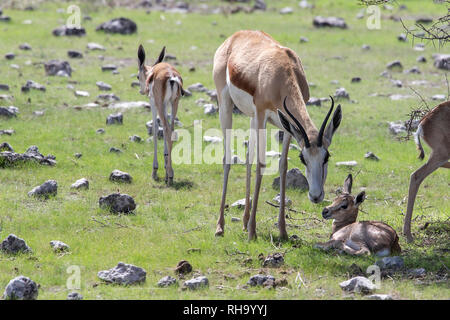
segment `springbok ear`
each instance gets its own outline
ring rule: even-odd
[[[138,51],[138,55],[139,63],[138,61],[139,67],[140,68],[142,68],[144,66],[145,60],[145,51],[142,45],[139,45]]]
[[[158,64],[159,63],[163,62],[165,55],[166,51],[166,47],[164,46],[158,58],[155,62],[154,65]]]
[[[341,105],[339,104],[336,109],[333,115],[332,121],[330,121],[330,122],[326,128],[325,132],[324,137],[328,143],[328,145],[330,145],[332,140],[332,137],[339,126],[342,118],[342,114]]]
[[[355,200],[355,206],[358,207],[365,199],[365,191],[360,192],[356,197]]]
[[[300,130],[290,123],[285,114],[280,110],[278,110],[278,115],[281,123],[284,129],[294,137],[297,141],[299,145],[304,138],[301,130]]]
[[[344,192],[350,194],[351,194],[352,184],[352,176],[350,173],[345,180],[344,185]]]

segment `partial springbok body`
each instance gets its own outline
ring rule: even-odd
[[[422,138],[431,148],[432,150],[428,161],[411,175],[409,188],[407,210],[404,222],[403,231],[407,238],[408,242],[413,241],[411,230],[411,221],[415,199],[420,185],[425,178],[440,167],[446,168],[450,168],[450,100],[438,105],[427,114],[421,121],[415,136],[415,141],[420,153],[419,158],[423,159],[425,155],[420,139]]]
[[[351,173],[344,182],[344,192],[340,195],[336,197],[332,204],[323,210],[322,215],[324,219],[334,219],[332,226],[332,234],[328,242],[315,244],[317,248],[327,250],[334,248],[353,255],[374,254],[380,256],[386,256],[395,253],[400,253],[401,249],[398,242],[399,238],[395,230],[387,224],[377,221],[368,221],[356,222],[359,205],[364,201],[365,195],[364,191],[360,193],[355,197],[351,196],[352,178]]]
[[[337,108],[329,125],[325,127],[333,108],[331,107],[319,132],[310,118],[305,104],[309,99],[309,90],[302,64],[296,53],[290,49],[282,46],[266,33],[259,31],[239,31],[227,39],[217,50],[214,57],[213,76],[217,91],[219,104],[219,115],[224,138],[224,177],[220,212],[215,235],[224,235],[224,214],[227,186],[231,160],[230,140],[227,136],[227,131],[232,129],[232,110],[234,104],[245,114],[251,118],[250,123],[251,130],[247,154],[246,202],[243,219],[244,230],[248,230],[249,239],[256,239],[256,212],[262,176],[265,165],[266,139],[266,121],[285,131],[282,152],[279,165],[280,173],[280,198],[285,199],[285,190],[288,148],[293,134],[302,149],[300,157],[306,168],[306,175],[309,185],[309,200],[315,203],[322,202],[324,195],[323,187],[327,173],[328,148],[331,143],[332,137],[340,123],[342,115],[340,105]],[[250,202],[250,189],[251,167],[254,157],[255,143],[257,148],[256,180],[252,206]],[[278,221],[278,225],[281,238],[287,239],[285,220],[285,202],[281,201]],[[287,117],[281,110],[289,114],[291,121]]]
[[[153,66],[145,65],[145,51],[141,44],[138,49],[139,69],[139,73],[138,77],[140,84],[140,94],[149,96],[153,119],[153,131],[154,153],[152,178],[157,180],[158,161],[157,158],[158,115],[162,125],[164,136],[164,158],[166,174],[165,180],[168,185],[172,184],[174,175],[172,165],[171,155],[172,147],[172,134],[174,131],[174,123],[176,116],[180,97],[184,92],[182,88],[183,82],[179,73],[174,67],[167,63],[162,62],[165,54],[165,46],[162,50],[159,57]],[[170,126],[167,114],[167,109],[171,106],[171,121]]]

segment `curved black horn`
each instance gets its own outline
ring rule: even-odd
[[[322,146],[323,140],[323,134],[325,130],[326,126],[327,123],[332,111],[334,107],[334,100],[332,96],[330,96],[332,103],[331,107],[328,113],[325,118],[324,122],[323,122],[318,135],[318,139],[317,144],[319,147]]]
[[[293,115],[288,109],[286,103],[287,95],[284,100],[283,105],[286,111],[291,118],[292,118],[303,137],[305,143],[305,147],[308,148],[310,147],[310,143],[307,135],[304,129],[300,123]]]

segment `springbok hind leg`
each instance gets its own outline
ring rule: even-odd
[[[153,167],[152,176],[153,180],[157,180],[158,179],[157,174],[158,168],[157,149],[158,131],[157,116],[158,116],[156,107],[154,101],[151,103],[151,107],[153,118],[153,138],[154,150]]]
[[[250,134],[249,138],[247,151],[246,156],[246,196],[245,207],[243,217],[243,231],[247,231],[248,227],[248,223],[250,216],[250,212],[252,201],[250,200],[251,180],[251,171],[252,165],[254,158],[256,138],[257,126],[257,122],[256,117],[252,117],[250,123]]]
[[[426,163],[412,174],[410,178],[410,182],[408,196],[407,212],[405,216],[403,229],[403,233],[406,237],[408,242],[412,242],[413,238],[411,232],[411,221],[414,205],[415,199],[420,185],[426,177],[440,167],[444,165],[444,167],[449,159],[433,152],[432,152],[429,159],[427,163]]]

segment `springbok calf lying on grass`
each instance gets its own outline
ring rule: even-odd
[[[158,161],[157,158],[157,140],[158,124],[157,117],[158,115],[163,128],[164,138],[164,158],[166,174],[165,181],[170,186],[173,182],[173,172],[171,155],[172,147],[172,134],[174,131],[174,122],[176,117],[180,96],[185,94],[182,87],[183,82],[179,73],[174,67],[167,63],[163,62],[165,54],[165,47],[164,47],[155,63],[151,66],[145,65],[145,51],[141,44],[138,49],[139,69],[138,77],[140,84],[140,94],[145,95],[149,97],[153,118],[153,131],[154,153],[152,179],[157,180]],[[171,106],[171,122],[169,127],[167,113],[167,108]]]
[[[408,242],[413,241],[411,230],[411,221],[415,199],[420,185],[425,178],[440,167],[446,168],[450,168],[450,100],[438,105],[423,117],[415,134],[415,142],[420,152],[419,158],[423,159],[425,155],[420,139],[421,138],[431,147],[432,151],[428,161],[411,175],[408,197],[407,212],[404,221],[403,232],[406,236]]]
[[[322,215],[324,219],[334,219],[332,226],[332,234],[329,241],[325,243],[318,243],[314,247],[326,250],[333,248],[341,250],[352,255],[374,254],[380,256],[386,256],[395,253],[400,253],[401,249],[398,242],[399,239],[395,230],[385,223],[376,221],[368,221],[356,222],[358,214],[358,208],[365,198],[365,191],[361,192],[355,197],[351,196],[352,180],[352,175],[349,174],[344,183],[344,190],[342,194],[336,197],[331,205],[323,209]]]
[[[263,171],[265,167],[266,139],[266,125],[267,121],[284,131],[282,154],[279,162],[280,176],[280,198],[285,200],[287,157],[292,134],[302,149],[300,158],[306,168],[306,176],[309,186],[309,200],[315,203],[322,202],[324,195],[324,184],[326,179],[329,154],[328,150],[334,134],[340,123],[342,116],[340,104],[337,108],[329,125],[326,126],[334,105],[332,105],[319,131],[315,126],[306,109],[306,103],[309,99],[309,88],[300,59],[293,50],[282,46],[269,35],[260,31],[239,31],[232,35],[217,49],[214,58],[213,76],[217,91],[219,106],[219,116],[224,138],[224,156],[223,161],[224,175],[220,214],[217,224],[216,237],[224,234],[224,213],[228,180],[231,162],[230,139],[226,132],[232,129],[232,113],[234,104],[245,114],[251,118],[250,124],[251,128],[247,156],[246,201],[243,219],[244,230],[248,230],[249,239],[256,239],[256,212]],[[251,167],[256,143],[257,149],[256,181],[253,199],[253,206],[250,202],[250,185]],[[285,201],[281,201],[278,223],[281,239],[287,239],[285,219]]]

